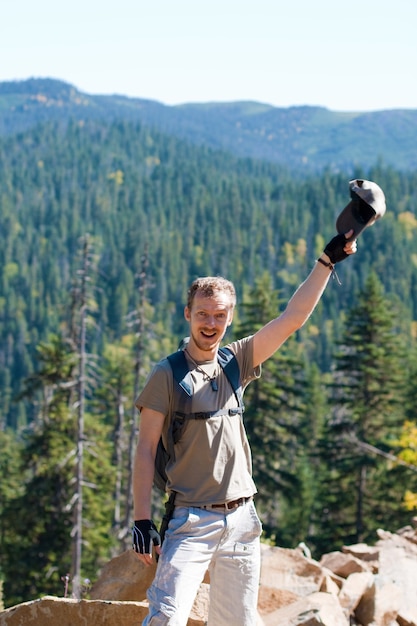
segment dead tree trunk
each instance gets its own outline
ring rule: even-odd
[[[125,550],[130,546],[130,528],[132,524],[133,504],[133,494],[132,490],[133,482],[133,466],[138,430],[137,410],[134,404],[134,402],[139,392],[139,386],[141,370],[143,349],[143,338],[145,323],[145,311],[147,284],[147,277],[148,259],[147,248],[142,258],[139,288],[139,303],[137,313],[137,323],[138,327],[134,371],[134,380],[132,410],[131,414],[129,435],[128,454],[127,464],[128,470],[126,489],[126,505],[123,525],[119,537]]]
[[[73,533],[73,561],[72,565],[73,577],[73,596],[79,600],[81,596],[81,577],[83,512],[83,494],[84,472],[83,466],[84,458],[84,426],[86,363],[86,328],[87,306],[87,284],[89,279],[90,253],[89,237],[87,234],[83,241],[82,258],[82,268],[79,272],[80,276],[79,305],[79,331],[78,354],[79,365],[78,372],[77,424],[76,461],[75,490],[74,524]]]

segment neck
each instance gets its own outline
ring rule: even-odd
[[[217,347],[211,350],[204,350],[200,349],[194,344],[190,342],[185,349],[188,354],[193,360],[198,361],[214,361],[217,357],[218,348]]]

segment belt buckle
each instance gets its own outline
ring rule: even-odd
[[[239,507],[243,505],[245,501],[245,498],[242,497],[235,500],[225,504],[225,508],[228,510],[232,510]]]

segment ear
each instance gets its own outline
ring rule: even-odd
[[[229,315],[229,319],[227,324],[228,328],[232,323],[234,315],[234,309],[230,311]]]
[[[190,322],[191,318],[190,310],[188,306],[185,306],[184,311],[184,316],[186,320],[186,321]]]

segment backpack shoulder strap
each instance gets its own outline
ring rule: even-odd
[[[185,392],[188,396],[192,396],[193,388],[191,378],[187,361],[183,350],[181,349],[175,352],[167,357],[173,372],[174,379],[180,386]]]
[[[180,349],[167,357],[173,373],[174,383],[180,386],[181,392],[176,394],[174,389],[174,396],[176,400],[174,404],[175,408],[175,412],[177,416],[185,416],[190,414],[192,397],[194,391],[192,378],[191,375],[184,351]]]
[[[179,437],[184,424],[184,420],[187,412],[187,407],[190,407],[193,390],[192,383],[187,362],[182,348],[169,355],[167,358],[173,372],[174,384],[177,383],[183,391],[178,394],[178,399],[180,403],[180,408],[182,413],[178,414],[174,411],[174,403],[171,397],[169,425],[167,433],[166,447],[161,436],[159,441],[155,459],[154,478],[154,483],[161,491],[165,491],[167,478],[165,469],[167,464],[171,458],[175,458],[175,452],[174,445]]]
[[[228,347],[223,347],[218,350],[218,360],[235,394],[239,407],[243,413],[244,409],[243,394],[242,386],[240,376],[240,371],[237,359],[233,352]]]

